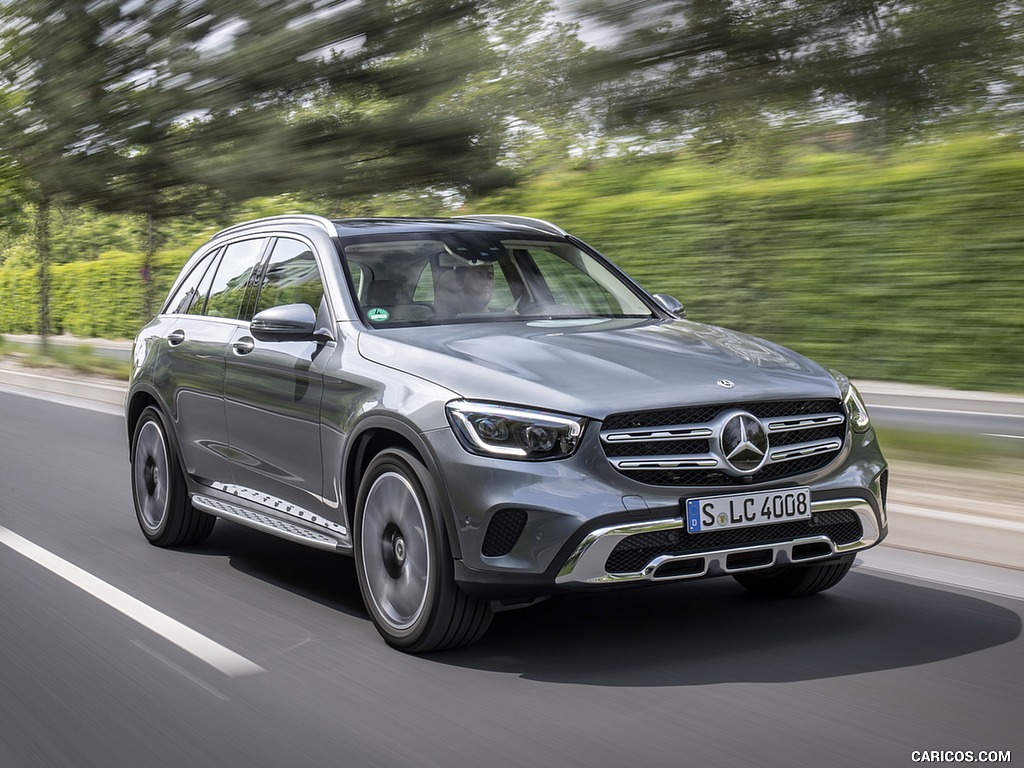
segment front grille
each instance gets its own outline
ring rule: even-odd
[[[510,553],[524,530],[528,517],[527,512],[520,509],[503,509],[494,514],[488,526],[484,539],[481,552],[484,557],[501,557]]]
[[[728,403],[614,414],[603,420],[601,442],[607,458],[618,472],[640,483],[659,486],[737,486],[781,480],[820,470],[834,461],[842,450],[846,429],[845,411],[838,399],[815,399]],[[727,459],[721,443],[722,429],[736,411],[751,414],[759,420],[768,434],[768,458],[756,472],[749,474],[736,470]]]
[[[639,572],[655,558],[663,555],[674,556],[696,555],[702,552],[764,544],[772,544],[815,535],[825,535],[836,545],[847,544],[858,540],[864,535],[860,519],[852,510],[832,510],[815,514],[808,520],[689,534],[683,528],[632,535],[619,542],[611,552],[605,564],[606,572],[615,574]]]
[[[685,454],[704,454],[710,450],[710,443],[705,439],[662,441],[643,443],[633,443],[605,444],[606,455],[610,457],[674,455]]]

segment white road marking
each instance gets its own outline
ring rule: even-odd
[[[1024,435],[998,434],[1000,433],[984,433],[985,436],[1007,439],[1024,439]]]
[[[235,677],[266,672],[263,668],[176,620],[171,618],[87,572],[0,525],[0,542],[18,553],[42,566],[111,607],[226,675]]]
[[[869,404],[868,405],[869,411],[878,410],[891,410],[908,411],[954,415],[962,415],[1001,418],[1024,419],[1024,414],[1000,413],[968,410],[948,409],[929,407],[920,407],[896,405]]]

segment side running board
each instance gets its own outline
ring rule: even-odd
[[[335,552],[347,552],[351,550],[351,542],[346,532],[337,533],[325,531],[297,520],[285,520],[275,516],[225,501],[197,494],[192,496],[192,503],[196,508],[219,517],[283,538],[307,545]]]

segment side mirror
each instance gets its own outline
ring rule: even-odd
[[[672,296],[658,293],[653,295],[653,297],[660,308],[673,315],[680,318],[685,318],[686,314],[684,306],[679,300]]]
[[[262,341],[280,341],[309,339],[317,333],[317,319],[314,310],[307,304],[291,304],[273,307],[256,314],[250,322],[250,331],[255,338]]]

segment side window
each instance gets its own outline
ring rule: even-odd
[[[413,294],[413,301],[420,302],[432,302],[435,297],[435,276],[431,269],[424,269],[420,276]]]
[[[354,292],[354,296],[358,303],[363,303],[366,288],[369,281],[366,272],[367,268],[363,265],[355,262],[348,262],[348,269],[351,276]]]
[[[223,251],[219,249],[214,259],[211,259],[211,264],[201,282],[197,292],[198,296],[196,301],[192,304],[188,310],[188,314],[196,315],[200,315],[204,314],[206,303],[220,260],[220,256]]]
[[[191,271],[168,302],[165,310],[165,314],[202,314],[206,297],[214,270],[211,266],[220,250],[215,250],[204,257]]]
[[[324,291],[323,285],[314,254],[308,246],[300,241],[282,238],[276,241],[262,278],[259,295],[254,314],[272,307],[289,304],[304,303],[312,307],[315,312],[319,310]]]
[[[266,239],[255,239],[233,243],[225,248],[223,257],[216,272],[207,302],[205,314],[209,316],[235,319],[239,318],[246,319],[247,312],[243,304]]]

